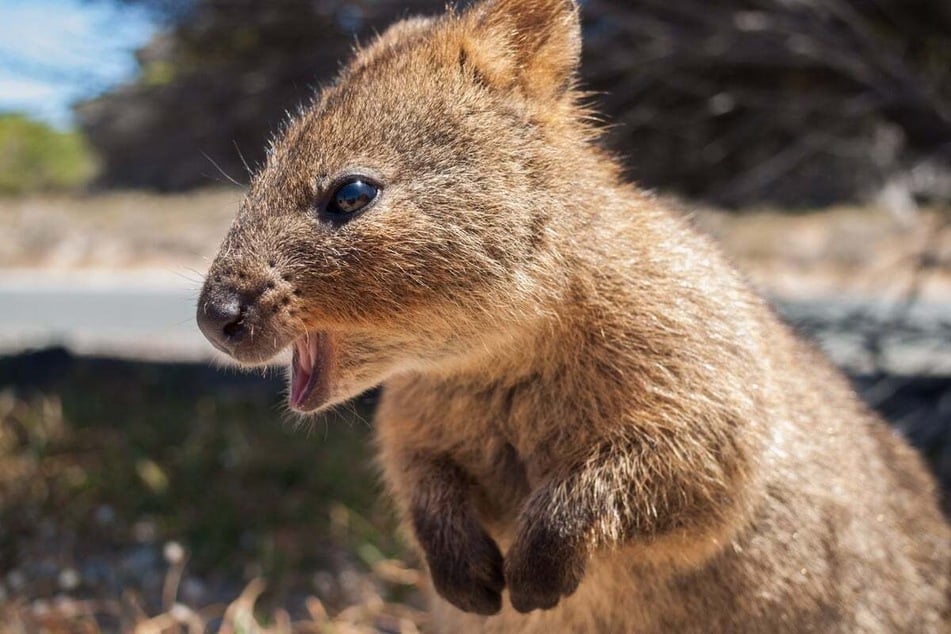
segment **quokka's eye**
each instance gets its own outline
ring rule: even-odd
[[[375,185],[360,177],[355,177],[338,185],[331,195],[326,207],[327,212],[334,215],[349,215],[361,210],[374,201],[379,193],[379,188]]]

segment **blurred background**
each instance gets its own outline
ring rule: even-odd
[[[284,412],[282,371],[246,375],[219,366],[192,322],[200,282],[270,136],[322,84],[330,81],[353,46],[402,16],[442,11],[443,0],[0,0],[0,632],[412,631],[425,627],[417,562],[408,557],[378,485],[371,450],[373,393],[329,416],[303,424]],[[728,254],[795,327],[816,339],[855,382],[856,389],[919,447],[943,486],[946,510],[951,475],[951,3],[920,0],[582,0],[585,43],[582,82],[607,124],[603,143],[622,158],[630,177],[665,196],[721,241]]]

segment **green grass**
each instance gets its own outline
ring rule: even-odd
[[[9,195],[40,192],[75,190],[87,184],[95,174],[96,163],[92,153],[81,135],[73,131],[58,131],[42,123],[32,120],[20,113],[0,114],[0,194]]]

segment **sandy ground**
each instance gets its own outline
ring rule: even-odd
[[[70,197],[34,197],[0,200],[0,284],[23,282],[106,285],[112,276],[124,284],[132,276],[144,286],[180,286],[183,279],[197,287],[240,202],[241,190],[208,190],[184,195],[158,195],[133,192]],[[875,208],[844,207],[792,215],[769,210],[751,210],[735,215],[712,209],[692,209],[673,200],[693,218],[697,226],[716,237],[732,260],[767,294],[790,299],[811,299],[847,296],[886,298],[901,297],[913,288],[922,298],[941,301],[951,298],[951,210],[924,209],[915,217],[901,219]]]

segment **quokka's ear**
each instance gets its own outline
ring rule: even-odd
[[[542,99],[558,98],[572,86],[580,60],[581,42],[579,11],[574,0],[485,0],[470,9],[465,15],[468,37],[464,39],[460,63],[471,65],[482,81],[501,88],[519,87],[529,96]]]

